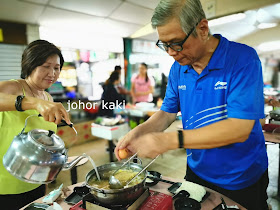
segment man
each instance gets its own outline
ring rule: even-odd
[[[236,201],[248,209],[257,210],[268,209],[266,191],[268,184],[268,162],[264,138],[259,120],[264,117],[264,108],[263,85],[261,64],[255,50],[245,45],[229,41],[220,35],[211,35],[205,15],[199,0],[162,0],[156,8],[152,18],[152,24],[157,30],[159,36],[158,47],[164,50],[175,59],[170,71],[166,95],[161,109],[148,120],[131,131],[119,142],[114,152],[119,159],[118,149],[127,148],[130,153],[138,152],[138,156],[152,158],[167,151],[181,147],[186,148],[188,157],[187,162],[188,167],[185,179],[213,189]],[[172,132],[162,133],[175,119],[178,111],[182,112],[183,133]]]

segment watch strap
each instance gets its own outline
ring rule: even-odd
[[[183,131],[182,130],[178,130],[178,134],[179,148],[184,148],[184,142],[183,135]]]
[[[17,111],[22,111],[20,112],[24,111],[22,108],[22,100],[23,100],[25,96],[24,95],[20,95],[16,97],[15,106],[15,107]]]

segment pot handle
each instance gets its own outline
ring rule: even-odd
[[[142,165],[142,160],[140,158],[136,157],[132,160],[136,160],[137,162],[136,163],[140,165]]]
[[[103,189],[99,189],[95,188],[94,190],[92,188],[91,191],[96,191],[96,192],[101,193],[106,195],[105,191]]]

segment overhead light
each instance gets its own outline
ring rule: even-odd
[[[267,42],[263,43],[258,46],[258,50],[265,52],[270,51],[280,50],[280,41],[270,41],[272,42]]]
[[[156,31],[152,28],[152,26],[150,22],[149,24],[145,25],[145,26],[138,30],[133,34],[129,37],[133,38],[136,38],[144,36],[152,33]]]
[[[244,19],[246,16],[246,14],[242,13],[238,13],[236,14],[230,15],[215,19],[209,21],[208,23],[210,27],[224,24]]]
[[[265,29],[275,27],[277,26],[277,23],[261,23],[256,26],[260,29]]]

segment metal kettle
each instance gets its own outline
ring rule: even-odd
[[[11,174],[17,178],[26,182],[40,184],[45,184],[54,181],[58,174],[62,170],[67,170],[72,168],[82,159],[88,157],[85,155],[80,156],[70,162],[67,162],[67,149],[65,149],[65,145],[62,139],[58,136],[51,130],[35,129],[28,132],[29,133],[24,132],[29,118],[38,115],[32,115],[27,117],[25,121],[25,125],[21,133],[15,136],[11,144],[3,158],[3,164],[7,171]]]

